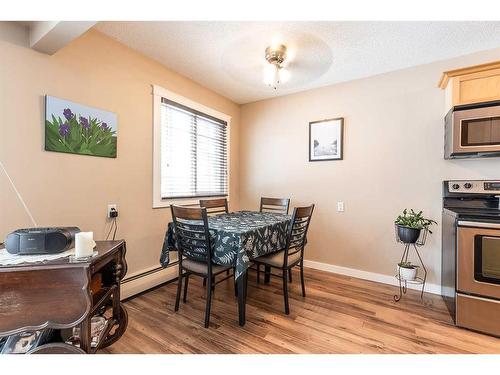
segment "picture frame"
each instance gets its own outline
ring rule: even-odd
[[[310,122],[309,125],[309,162],[322,161],[343,160],[343,149],[344,127],[344,118],[340,117],[341,118],[335,118]]]
[[[45,150],[50,151],[102,157],[113,158],[117,158],[117,135],[118,127],[117,114],[113,112],[88,106],[52,96],[45,95]]]

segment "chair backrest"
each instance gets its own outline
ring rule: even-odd
[[[306,241],[307,233],[314,209],[314,204],[304,207],[298,207],[294,208],[290,227],[289,225],[287,243],[285,249],[285,261],[286,263],[289,255],[294,254],[300,251],[302,257]]]
[[[288,214],[290,202],[290,198],[271,198],[261,197],[260,206],[260,212],[272,212],[279,213]]]
[[[218,199],[202,199],[199,201],[200,207],[203,207],[207,209],[207,214],[210,215],[216,215],[225,213],[229,213],[228,208],[228,203],[226,198],[222,198]]]
[[[171,205],[171,211],[174,224],[174,235],[176,247],[179,253],[179,259],[182,263],[182,257],[184,256],[194,260],[208,263],[210,267],[212,260],[210,234],[208,228],[208,220],[206,208],[189,208],[175,205]]]

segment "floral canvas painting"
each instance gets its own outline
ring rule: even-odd
[[[115,113],[90,107],[62,99],[50,96],[46,96],[45,120],[45,150],[51,151],[80,154],[115,158],[117,153],[117,116]]]
[[[325,120],[313,122],[309,123],[309,161],[335,160],[341,160],[343,157],[343,118],[339,118],[335,119]]]

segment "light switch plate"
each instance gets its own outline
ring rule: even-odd
[[[338,201],[337,204],[337,212],[344,212],[344,202],[340,201]]]

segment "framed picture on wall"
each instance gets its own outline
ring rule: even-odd
[[[116,158],[117,152],[117,132],[118,128],[117,115],[112,112],[84,105],[67,100],[46,95],[45,104],[45,150],[50,151],[114,158]]]
[[[316,161],[339,160],[343,160],[343,136],[344,118],[336,118],[334,119],[330,119],[311,122],[309,124],[309,161]]]

